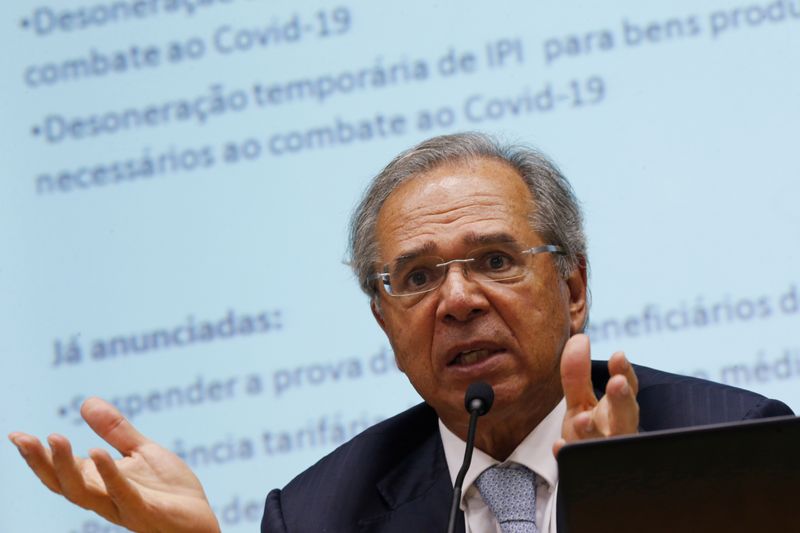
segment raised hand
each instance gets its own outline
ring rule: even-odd
[[[565,443],[581,440],[637,433],[639,418],[639,409],[636,397],[638,390],[638,381],[633,369],[622,352],[615,352],[608,362],[609,371],[611,376],[606,387],[605,395],[599,400],[595,397],[591,380],[591,361],[589,340],[586,335],[580,334],[570,338],[566,344],[562,354],[561,367],[561,376],[567,408],[562,427],[562,438],[554,444],[553,450],[556,455]]]
[[[89,398],[81,406],[81,415],[97,434],[122,454],[122,458],[115,461],[106,451],[99,449],[90,450],[88,459],[73,456],[70,443],[65,437],[55,434],[48,436],[49,450],[35,437],[19,432],[11,433],[9,437],[32,470],[47,487],[77,505],[95,512],[111,522],[140,533],[218,533],[220,529],[199,480],[178,456],[142,435],[110,404],[97,398]]]

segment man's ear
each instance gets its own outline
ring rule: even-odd
[[[382,330],[386,333],[386,329],[385,324],[380,308],[380,304],[377,295],[371,299],[370,303],[370,307],[373,315]]]
[[[571,331],[572,335],[582,332],[586,323],[588,312],[588,296],[587,267],[586,258],[582,256],[578,256],[578,265],[568,277],[565,281],[569,290],[569,304]]]

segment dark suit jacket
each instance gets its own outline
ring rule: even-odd
[[[450,504],[453,492],[439,432],[436,413],[427,404],[421,404],[365,431],[324,458],[290,482],[283,490],[275,489],[267,495],[261,533],[353,533],[357,532],[414,533],[446,530]],[[639,380],[640,430],[648,431],[792,414],[791,410],[784,404],[744,390],[637,366],[636,371]],[[609,377],[606,362],[593,362],[592,379],[598,397],[602,395]],[[464,532],[464,520],[462,512],[457,522],[457,531]]]

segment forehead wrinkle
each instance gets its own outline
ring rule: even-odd
[[[489,220],[508,213],[513,209],[503,201],[502,195],[486,195],[486,198],[474,197],[464,199],[457,205],[432,206],[428,205],[405,205],[400,208],[395,208],[392,213],[385,217],[384,224],[387,230],[400,235],[416,229],[422,225],[445,226],[465,218],[478,217]],[[486,207],[486,211],[479,210]]]
[[[399,246],[399,257],[409,257],[423,255],[434,255],[439,252],[439,245],[437,239],[442,233],[438,230],[468,218],[482,224],[500,218],[496,216],[488,216],[482,213],[476,213],[471,210],[467,212],[453,212],[452,208],[439,213],[419,216],[415,218],[402,215],[386,223],[386,234],[391,235],[391,240]],[[460,240],[467,245],[478,245],[513,241],[514,239],[507,232],[483,233],[470,229]],[[456,211],[462,211],[473,206],[467,206]],[[496,213],[508,211],[503,209],[494,211]],[[472,220],[467,220],[466,223],[471,224]]]
[[[477,224],[502,222],[519,217],[527,223],[533,203],[528,190],[517,175],[518,185],[511,184],[517,190],[510,194],[507,186],[493,187],[495,168],[489,168],[477,174],[479,166],[459,164],[451,167],[446,166],[413,178],[391,193],[380,210],[376,224],[377,250],[376,260],[393,261],[397,256],[436,255],[442,246],[448,247],[455,242],[440,241],[444,234],[461,241],[469,240],[479,245],[507,241],[505,237],[497,235],[486,235]],[[454,235],[449,228],[464,225],[464,229],[477,228],[469,235]],[[461,194],[459,182],[466,179],[464,183],[469,193]],[[507,180],[506,170],[502,170],[499,185]],[[394,257],[384,256],[387,252]]]

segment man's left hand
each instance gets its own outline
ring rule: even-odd
[[[553,452],[557,455],[559,450],[567,443],[581,440],[637,433],[639,418],[639,409],[636,397],[638,390],[638,380],[632,367],[622,352],[615,352],[608,361],[610,377],[606,387],[605,394],[599,401],[595,396],[591,379],[591,359],[589,338],[583,334],[578,334],[568,340],[563,351],[561,361],[561,377],[567,408],[562,427],[562,437],[553,445]]]

